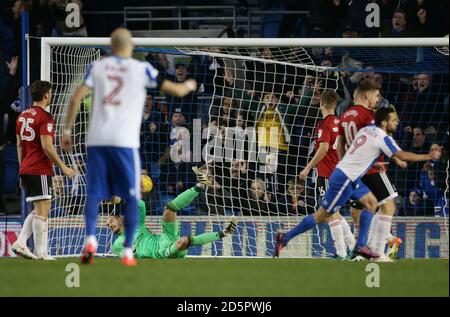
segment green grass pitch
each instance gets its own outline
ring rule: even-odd
[[[91,266],[80,265],[80,288],[66,288],[66,266],[70,263],[80,264],[78,258],[68,258],[45,262],[32,261],[19,258],[0,258],[0,296],[189,296],[231,296],[254,297],[267,296],[271,297],[286,296],[290,297],[311,296],[449,296],[449,274],[448,259],[440,260],[399,260],[394,263],[379,263],[380,275],[380,287],[367,288],[365,281],[370,272],[366,272],[366,266],[371,262],[362,262],[356,263],[322,259],[288,259],[208,258],[204,259],[196,258],[159,260],[141,259],[138,267],[127,268],[121,266],[117,258],[96,258],[95,264]]]

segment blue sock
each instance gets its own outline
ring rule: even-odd
[[[367,244],[368,234],[373,215],[372,213],[366,210],[363,210],[360,215],[360,221],[359,236],[357,241],[356,246],[361,247],[366,246]]]
[[[123,245],[125,247],[131,247],[133,242],[135,231],[138,223],[139,215],[137,201],[135,197],[131,197],[130,199],[126,199],[124,206],[125,213],[124,214],[125,235],[125,239]]]
[[[298,224],[284,235],[284,239],[286,244],[293,238],[298,235],[312,228],[317,225],[317,224],[312,214],[311,214],[307,216]]]
[[[97,196],[91,195],[88,194],[86,200],[85,212],[86,232],[86,236],[95,235],[96,233],[96,226],[98,211],[98,204],[100,200]]]

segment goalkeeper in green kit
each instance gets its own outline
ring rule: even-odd
[[[197,176],[197,184],[179,195],[173,200],[166,205],[162,218],[162,230],[161,234],[152,233],[145,225],[146,206],[143,200],[139,200],[140,221],[133,242],[133,247],[134,255],[138,258],[153,258],[157,259],[166,258],[184,258],[187,254],[187,249],[191,246],[198,246],[222,239],[223,237],[231,235],[235,231],[237,224],[237,218],[232,216],[228,225],[224,230],[217,232],[211,232],[205,233],[195,236],[188,236],[180,237],[179,224],[176,218],[177,211],[187,206],[203,191],[209,186],[213,186],[213,180],[208,177],[204,171],[203,171],[194,166],[193,170]],[[107,221],[107,227],[112,231],[120,236],[114,242],[111,249],[114,254],[121,256],[124,239],[124,222],[123,217],[115,215],[110,217]]]

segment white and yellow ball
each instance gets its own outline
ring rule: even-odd
[[[147,175],[142,175],[141,178],[141,189],[142,193],[148,193],[152,190],[153,186],[153,182],[151,178]]]

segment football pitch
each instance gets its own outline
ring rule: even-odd
[[[375,281],[373,276],[375,272],[370,262],[347,262],[323,259],[299,259],[197,258],[159,260],[141,259],[137,267],[122,267],[117,258],[96,258],[95,264],[91,266],[80,265],[78,258],[67,258],[44,262],[32,261],[19,258],[0,258],[0,296],[131,296],[222,297],[264,297],[341,296],[449,296],[449,274],[448,259],[399,260],[394,263],[378,263],[379,271],[379,287],[366,287],[366,280]],[[79,264],[79,287],[67,287],[65,282],[75,283],[73,265],[69,263]]]

